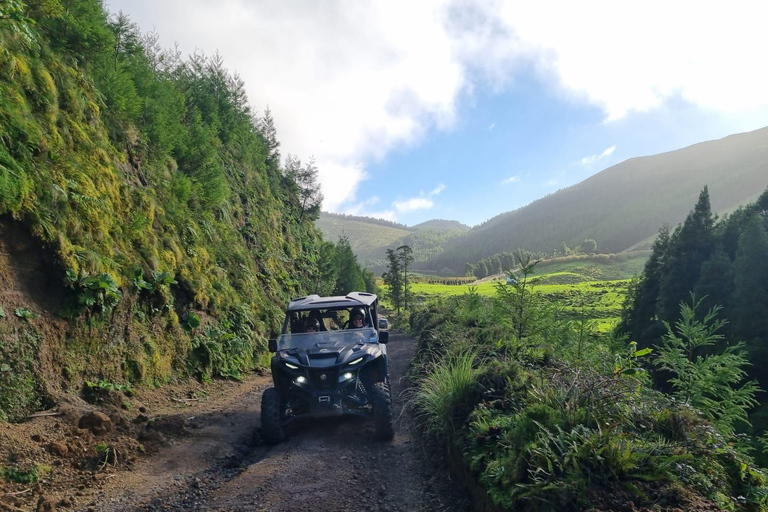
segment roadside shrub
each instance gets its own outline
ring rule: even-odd
[[[476,356],[474,352],[468,350],[451,356],[439,362],[433,364],[421,380],[418,387],[413,393],[409,400],[410,404],[417,412],[417,416],[423,420],[428,432],[442,438],[448,438],[466,421],[479,396],[479,386],[475,376],[475,364]]]
[[[433,304],[411,315],[412,323],[422,328],[412,370],[415,386],[410,402],[429,433],[462,451],[465,463],[501,510],[547,511],[608,510],[629,502],[640,508],[656,504],[685,509],[694,502],[727,510],[765,510],[768,505],[768,489],[763,472],[752,460],[746,438],[717,428],[694,408],[653,388],[643,366],[650,349],[637,350],[637,345],[618,338],[605,340],[589,331],[589,327],[569,320],[554,330],[549,326],[526,324],[525,331],[498,329],[505,323],[494,319],[501,309],[471,327],[463,321],[475,315],[462,310],[475,298],[465,296]],[[569,337],[570,343],[550,343],[547,337],[556,331]],[[512,295],[503,299],[511,306],[519,305]]]

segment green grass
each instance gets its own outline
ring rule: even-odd
[[[458,425],[454,424],[455,417],[459,409],[466,408],[467,403],[477,387],[473,367],[476,354],[470,350],[466,350],[443,360],[438,361],[431,366],[421,385],[411,398],[411,405],[422,412],[426,427],[429,432],[440,437],[448,437],[454,433]]]
[[[628,279],[641,274],[649,254],[641,253],[639,254],[628,255],[626,259],[622,258],[623,255],[618,255],[612,259],[604,259],[597,256],[585,260],[565,261],[541,262],[537,267],[537,271],[542,274],[553,274],[561,272],[569,272],[589,277],[599,280],[611,280]]]
[[[534,276],[538,281],[534,288],[535,292],[542,294],[552,303],[558,303],[566,314],[576,317],[583,315],[595,321],[600,332],[606,332],[618,321],[626,292],[631,277],[638,274],[644,263],[645,258],[634,258],[626,261],[601,264],[582,261],[562,262],[545,266]],[[420,302],[440,297],[459,296],[468,292],[468,286],[421,283],[412,283],[411,288],[412,295]],[[491,297],[496,295],[496,282],[484,282],[475,287],[478,295]]]

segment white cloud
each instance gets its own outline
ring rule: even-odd
[[[768,4],[760,0],[736,0],[725,5],[714,2],[649,0],[642,2],[617,2],[609,0],[594,0],[587,2],[506,2],[502,9],[504,22],[513,29],[522,44],[539,52],[537,60],[542,67],[552,71],[564,87],[603,107],[609,120],[621,118],[631,111],[645,111],[661,105],[668,98],[677,96],[706,110],[746,115],[751,109],[768,104],[768,75],[760,64],[765,46],[764,21],[768,15]]]
[[[492,131],[495,127],[496,126],[495,123],[491,123],[488,128],[489,131]]]
[[[429,193],[429,196],[439,195],[442,191],[446,189],[446,185],[442,183],[441,182],[438,186]]]
[[[211,55],[218,48],[228,69],[239,72],[245,82],[251,106],[261,112],[267,104],[273,112],[283,155],[292,153],[303,159],[315,155],[327,211],[341,211],[356,204],[361,182],[367,178],[366,166],[384,157],[394,147],[418,143],[427,130],[451,127],[456,119],[458,97],[484,83],[496,91],[507,87],[516,72],[533,72],[564,90],[570,97],[602,106],[607,120],[658,107],[671,97],[679,97],[708,111],[748,113],[768,104],[768,75],[761,65],[765,45],[764,26],[768,5],[760,0],[720,3],[650,0],[632,3],[607,0],[544,2],[524,2],[508,0],[327,0],[262,0],[258,2],[243,0],[108,0],[110,11],[125,10],[145,31],[155,28],[167,48],[177,41],[185,54],[199,48]]]
[[[429,193],[425,195],[423,191],[419,194],[419,197],[413,197],[409,199],[399,199],[392,202],[392,206],[395,208],[395,212],[399,214],[420,210],[428,210],[436,205],[432,198],[442,192],[446,188],[444,183],[441,183]],[[370,212],[367,216],[374,216]]]
[[[610,147],[605,150],[599,155],[595,154],[588,157],[584,157],[579,160],[579,165],[584,166],[588,166],[609,156],[615,151],[616,145]]]
[[[502,184],[506,184],[517,183],[521,181],[521,177],[518,175],[507,178],[502,183]]]
[[[392,204],[396,209],[398,213],[406,213],[406,212],[424,209],[430,209],[434,206],[434,202],[429,197],[420,197],[404,200],[396,201]]]
[[[554,187],[559,185],[559,180],[555,179],[549,179],[543,183],[544,186],[549,187]]]
[[[245,82],[251,106],[261,111],[268,105],[274,117],[283,155],[292,153],[303,159],[315,155],[319,171],[319,178],[325,198],[324,208],[337,212],[357,196],[359,183],[366,178],[365,165],[383,157],[394,146],[416,143],[430,127],[450,127],[454,121],[457,96],[466,86],[465,69],[454,53],[453,43],[444,25],[447,7],[440,1],[379,0],[368,2],[337,0],[319,3],[312,0],[265,0],[258,2],[235,0],[212,2],[205,0],[109,0],[110,11],[126,11],[145,31],[156,27],[162,45],[170,48],[175,40],[186,54],[200,48],[209,55],[218,49],[228,69],[238,72]]]
[[[426,195],[422,192],[419,197],[402,200],[395,200],[392,204],[397,213],[404,213],[417,210],[431,209],[434,205],[433,197],[441,193],[446,188],[446,184],[440,183],[438,186]]]

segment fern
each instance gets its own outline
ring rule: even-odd
[[[714,421],[718,428],[725,432],[731,432],[739,421],[749,425],[747,412],[758,403],[754,396],[760,389],[755,381],[743,382],[746,376],[745,367],[748,363],[744,342],[726,346],[720,353],[705,355],[702,350],[724,341],[724,336],[717,332],[725,325],[725,321],[715,319],[721,308],[717,307],[710,309],[701,321],[695,317],[703,299],[697,301],[692,294],[692,305],[681,303],[681,319],[672,327],[666,322],[667,332],[663,338],[655,364],[660,369],[671,373],[670,383],[675,397],[697,409],[708,418]]]

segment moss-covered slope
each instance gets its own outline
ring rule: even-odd
[[[39,349],[54,366],[35,370],[42,391],[77,385],[86,378],[157,384],[182,374],[238,376],[259,354],[260,341],[278,326],[280,308],[289,296],[303,292],[316,270],[316,248],[320,241],[311,219],[301,211],[296,183],[280,170],[278,147],[270,117],[257,118],[248,107],[243,82],[226,71],[220,58],[197,55],[183,62],[177,53],[160,50],[152,37],[142,37],[125,16],[110,21],[97,0],[41,0],[25,2],[15,0],[4,3],[0,24],[0,221],[8,232],[31,234],[45,271],[29,277],[46,281],[48,287],[11,296],[7,279],[0,286],[0,303],[8,313],[21,305],[44,316],[37,320],[8,314],[0,320],[3,353],[11,354],[30,331],[41,335],[51,320],[65,318],[63,330],[43,337]],[[0,398],[0,415],[17,416],[40,402],[39,395],[5,408]],[[59,301],[38,301],[40,293],[60,297]]]

